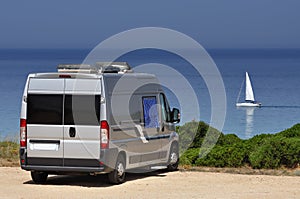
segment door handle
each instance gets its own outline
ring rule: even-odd
[[[69,130],[69,136],[71,137],[75,137],[76,135],[76,131],[75,127],[70,127]]]

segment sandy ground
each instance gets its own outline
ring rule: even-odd
[[[49,176],[46,185],[37,185],[32,182],[30,176],[30,172],[24,171],[17,167],[0,167],[0,198],[82,198],[175,198],[300,198],[300,177],[255,175],[245,175],[221,173],[197,172],[164,172],[162,171],[145,174],[128,174],[126,183],[119,185],[112,185],[108,184],[105,175],[95,176]]]

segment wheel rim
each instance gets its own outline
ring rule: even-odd
[[[178,159],[178,156],[176,152],[172,152],[170,158],[170,163],[173,164],[177,163]]]
[[[125,171],[124,166],[121,161],[118,165],[116,171],[117,169],[117,175],[120,177],[122,177]]]

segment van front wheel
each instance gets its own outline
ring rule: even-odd
[[[34,183],[39,184],[44,184],[46,182],[48,175],[48,174],[44,172],[32,171],[31,172],[31,176]]]
[[[168,171],[176,171],[178,169],[179,161],[179,150],[177,144],[172,144],[170,151],[168,166],[167,167]]]
[[[125,158],[121,155],[119,155],[117,159],[117,161],[114,170],[110,173],[108,175],[109,182],[113,184],[120,184],[124,182],[125,180],[125,169],[126,167],[125,162]]]

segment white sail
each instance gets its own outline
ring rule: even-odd
[[[238,97],[236,105],[238,107],[261,107],[261,103],[255,101],[254,96],[254,95],[250,79],[248,74],[246,71],[246,75],[245,82],[246,80],[245,89],[245,102],[239,102],[239,99],[240,95],[244,82],[242,84]]]
[[[245,96],[245,100],[248,101],[255,101],[254,96],[254,95],[250,79],[248,74],[246,71],[246,81]]]

